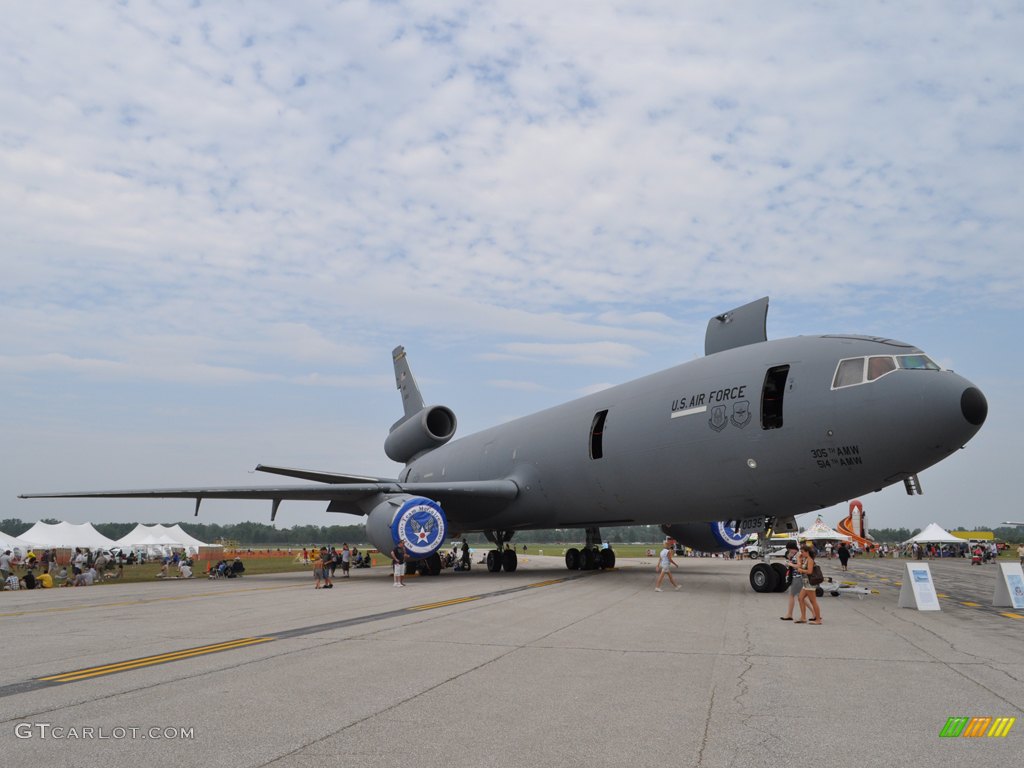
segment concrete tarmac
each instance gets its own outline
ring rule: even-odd
[[[332,590],[314,590],[310,576],[300,574],[0,593],[4,648],[0,658],[0,755],[6,765],[84,766],[113,760],[119,765],[295,767],[326,764],[372,768],[380,766],[774,766],[812,762],[837,766],[934,766],[947,759],[993,765],[1018,761],[1024,742],[1024,620],[990,606],[996,569],[960,561],[931,563],[944,610],[926,613],[895,606],[903,561],[855,560],[845,577],[880,591],[869,597],[822,597],[823,626],[784,623],[785,594],[757,595],[748,586],[749,561],[679,559],[681,591],[653,592],[654,559],[624,559],[614,572],[569,573],[558,558],[530,556],[515,574],[490,574],[484,569],[411,580],[405,589],[392,588],[389,570],[356,571]],[[939,738],[939,731],[952,716],[1020,718],[1005,738]],[[838,575],[838,561],[821,561],[827,574]]]

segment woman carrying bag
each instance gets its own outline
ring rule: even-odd
[[[820,608],[817,599],[816,592],[817,586],[820,582],[821,573],[815,564],[813,544],[808,543],[802,549],[795,566],[795,570],[802,580],[802,586],[798,601],[800,609],[801,618],[793,623],[807,623],[818,625],[822,624]],[[807,621],[808,604],[814,610],[810,622]],[[812,580],[818,580],[812,585]]]

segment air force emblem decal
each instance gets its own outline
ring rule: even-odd
[[[426,498],[418,497],[407,500],[400,508],[392,525],[392,530],[395,541],[401,540],[405,542],[406,548],[410,555],[417,558],[428,557],[440,549],[446,536],[446,518],[438,503]]]

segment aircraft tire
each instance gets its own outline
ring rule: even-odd
[[[580,570],[588,571],[593,570],[597,567],[597,554],[595,550],[590,548],[586,548],[581,551],[580,562]]]
[[[496,550],[490,550],[487,554],[487,561],[486,559],[487,570],[492,573],[500,571],[502,566],[502,559],[499,552]]]
[[[751,569],[749,580],[751,585],[755,592],[762,593],[774,592],[778,582],[778,575],[775,570],[765,563],[759,563]]]
[[[615,567],[616,556],[612,549],[609,548],[600,550],[599,555],[599,567],[605,570],[609,570]]]
[[[778,576],[778,582],[774,591],[777,592],[784,592],[788,587],[786,578],[787,576],[788,568],[784,565],[780,563],[772,563],[771,566]]]
[[[426,565],[428,575],[435,576],[440,575],[442,568],[441,558],[438,553],[434,553],[424,561]]]
[[[570,570],[579,570],[580,568],[581,554],[579,550],[575,548],[570,548],[566,550],[565,559],[566,568]]]
[[[503,569],[508,573],[515,572],[517,569],[518,561],[516,552],[512,550],[506,550],[501,553],[502,565]]]

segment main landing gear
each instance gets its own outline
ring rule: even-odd
[[[422,576],[435,576],[440,574],[442,569],[441,557],[439,553],[435,553],[426,558],[415,562],[413,566],[418,574]]]
[[[797,528],[795,519],[791,516],[784,518],[769,517],[765,519],[765,528],[758,533],[758,550],[762,560],[752,567],[749,577],[750,584],[754,591],[760,593],[783,592],[790,586],[787,580],[788,566],[778,562],[768,562],[769,552],[768,538],[769,531],[776,530],[782,532],[795,532]]]
[[[755,592],[763,593],[774,592],[783,592],[788,587],[787,580],[787,567],[779,563],[766,563],[762,562],[755,565],[751,570],[749,578],[751,586]]]
[[[609,548],[601,548],[601,539],[599,529],[594,527],[586,529],[586,542],[583,549],[569,548],[565,554],[565,563],[568,570],[609,570],[615,567],[615,552]]]
[[[504,570],[510,573],[516,571],[518,566],[518,560],[516,552],[512,549],[505,547],[512,538],[515,531],[485,531],[484,536],[491,542],[495,544],[496,549],[488,551],[486,560],[487,570],[492,573]]]

